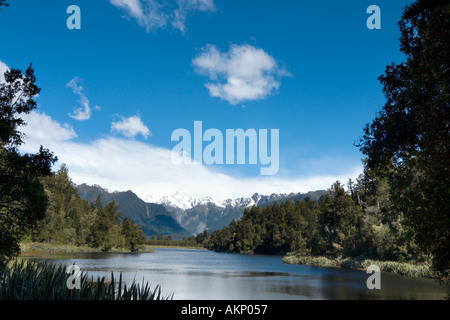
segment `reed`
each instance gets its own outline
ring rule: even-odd
[[[372,265],[376,265],[384,272],[389,272],[412,277],[435,278],[435,275],[431,268],[431,264],[426,262],[424,263],[412,263],[389,261],[380,261],[367,259],[337,258],[331,259],[326,257],[306,256],[293,254],[289,254],[283,258],[283,262],[287,264],[299,264],[320,267],[339,267],[347,269],[356,269],[365,270]]]
[[[29,253],[98,253],[103,251],[99,248],[93,248],[86,246],[79,246],[67,244],[44,243],[32,242],[25,242],[20,244],[21,248],[21,252],[25,255]],[[113,253],[129,253],[129,251],[123,248],[113,248],[108,252]],[[138,253],[153,253],[155,252],[151,247],[143,246]]]
[[[101,252],[101,250],[96,248],[92,248],[85,246],[78,246],[66,244],[43,243],[32,242],[20,243],[22,254],[30,252],[55,253],[90,253]]]
[[[67,280],[69,276],[66,272],[66,267],[61,265],[56,265],[45,262],[38,262],[22,260],[18,259],[11,263],[8,268],[0,272],[0,300],[171,300],[173,295],[163,296],[159,285],[152,289],[148,283],[143,283],[139,284],[134,281],[129,287],[123,280],[121,272],[117,281],[113,272],[111,274],[111,280],[107,282],[105,277],[99,277],[95,280],[83,271],[80,275],[81,285],[79,290],[70,290],[67,285]]]

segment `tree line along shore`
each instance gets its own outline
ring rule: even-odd
[[[372,264],[378,265],[382,271],[417,277],[436,277],[431,267],[431,260],[418,245],[402,214],[392,214],[389,192],[388,181],[367,169],[356,181],[348,180],[347,191],[340,182],[334,183],[326,193],[317,201],[307,198],[302,201],[275,203],[262,208],[257,206],[246,209],[242,218],[219,230],[211,232],[207,231],[181,240],[173,240],[170,235],[159,234],[146,238],[141,227],[128,218],[124,218],[114,201],[104,206],[98,198],[90,204],[79,196],[66,168],[63,164],[59,170],[41,180],[49,200],[46,217],[29,230],[21,244],[22,256],[44,253],[153,252],[152,247],[203,248],[214,251],[244,254],[259,254],[282,255],[284,263],[303,264],[321,267],[335,267],[363,269]]]
[[[374,119],[362,129],[363,136],[354,144],[363,154],[364,173],[355,181],[349,181],[347,191],[340,182],[334,183],[325,195],[317,202],[307,198],[303,201],[278,203],[262,208],[256,206],[247,209],[241,219],[220,230],[195,236],[195,241],[208,249],[221,252],[286,255],[285,262],[361,268],[369,261],[379,261],[383,270],[400,269],[410,263],[418,268],[429,265],[433,276],[443,283],[450,283],[450,130],[450,69],[448,55],[450,51],[450,12],[447,2],[435,0],[418,0],[406,7],[398,24],[400,31],[400,49],[406,58],[404,62],[388,65],[384,74],[379,77],[387,101]],[[21,252],[21,241],[84,247],[107,252],[118,249],[136,253],[144,248],[146,241],[142,228],[129,218],[122,216],[114,201],[104,206],[99,198],[91,203],[82,200],[74,187],[64,166],[57,172],[53,172],[53,165],[59,160],[52,152],[42,146],[36,154],[21,153],[20,148],[24,143],[24,134],[19,130],[25,123],[22,117],[37,108],[36,98],[42,90],[37,86],[33,64],[23,72],[14,68],[8,69],[4,74],[0,89],[0,271],[1,279],[15,279],[12,273],[25,269],[20,266],[10,270],[11,263]],[[8,5],[6,1],[0,0],[0,7]]]

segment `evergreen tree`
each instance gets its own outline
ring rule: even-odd
[[[19,242],[26,232],[45,216],[48,200],[39,178],[51,174],[51,166],[56,160],[52,153],[42,147],[38,154],[20,154],[18,148],[22,143],[23,134],[19,131],[19,127],[25,124],[20,116],[31,112],[36,106],[35,98],[41,90],[35,85],[36,79],[31,64],[24,74],[19,70],[13,69],[6,71],[4,75],[5,83],[0,83],[0,268],[6,264],[8,260],[17,255],[20,251]]]
[[[90,205],[80,197],[75,186],[69,176],[68,168],[63,164],[59,170],[51,175],[42,179],[49,202],[45,218],[34,227],[31,233],[32,240],[38,242],[45,242],[61,244],[69,244],[79,246],[87,245],[107,251],[113,248],[125,248],[136,253],[146,240],[141,226],[135,224],[133,220],[129,218],[122,219],[121,213],[117,212],[118,206],[113,202],[103,206],[100,196]]]
[[[337,181],[331,188],[327,195],[320,198],[321,213],[320,220],[322,236],[325,240],[325,254],[333,255],[356,256],[359,249],[358,241],[361,237],[362,210],[355,202],[349,194],[347,194],[342,185]]]
[[[338,182],[332,185],[327,194],[316,201],[306,198],[302,201],[275,203],[262,208],[255,206],[246,210],[240,220],[231,222],[229,226],[206,235],[202,234],[196,237],[201,240],[204,246],[212,250],[239,253],[276,254],[284,254],[292,252],[302,255],[316,255],[334,257],[366,258],[397,261],[422,260],[422,256],[402,219],[396,215],[391,215],[389,211],[389,203],[386,199],[384,183],[374,183],[375,178],[362,175],[347,193],[344,189],[343,185]],[[358,197],[351,197],[357,192],[361,195]]]
[[[124,243],[124,239],[121,232],[120,221],[121,212],[117,213],[118,208],[114,201],[103,207],[99,196],[93,206],[96,216],[91,228],[90,240],[90,244],[92,247],[99,248],[106,252],[110,250],[114,247],[121,247]]]
[[[144,244],[145,240],[145,236],[143,232],[141,227],[134,223],[133,219],[125,217],[122,223],[122,234],[125,240],[125,246],[132,252],[138,252],[140,247]]]
[[[450,187],[450,60],[448,56],[450,49],[450,13],[448,1],[436,0],[419,0],[407,7],[399,24],[401,33],[401,51],[408,57],[405,62],[387,67],[385,75],[381,76],[380,80],[384,87],[387,102],[375,120],[365,128],[365,135],[358,145],[367,157],[367,167],[388,179],[391,191],[392,208],[399,214],[403,214],[408,225],[415,234],[417,242],[424,251],[432,256],[434,269],[439,272],[442,280],[448,280],[450,276]]]
[[[32,234],[32,240],[39,242],[48,242],[64,244],[82,245],[85,244],[88,235],[85,230],[90,222],[93,218],[92,212],[87,202],[80,198],[77,191],[70,178],[67,167],[63,164],[59,170],[48,177],[42,179],[46,192],[49,198],[49,205],[47,210],[45,219],[39,222]]]

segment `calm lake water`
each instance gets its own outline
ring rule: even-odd
[[[36,260],[48,260],[55,263],[69,265],[74,263],[90,275],[110,277],[112,270],[116,276],[122,271],[124,280],[130,283],[135,279],[138,283],[143,280],[155,286],[160,284],[165,295],[174,294],[174,300],[268,300],[309,299],[442,299],[447,295],[447,291],[433,280],[413,278],[385,273],[381,274],[381,290],[367,290],[366,281],[369,275],[363,271],[347,270],[335,268],[320,268],[307,266],[282,264],[282,257],[269,256],[241,255],[214,252],[203,250],[175,249],[155,249],[155,253],[129,254],[107,253],[42,255],[27,257]]]

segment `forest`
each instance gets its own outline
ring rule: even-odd
[[[360,176],[356,183],[350,180],[346,191],[343,185],[339,182],[334,183],[325,195],[321,197],[319,201],[314,201],[307,197],[304,201],[277,203],[262,208],[255,206],[246,210],[241,220],[232,222],[230,226],[211,233],[202,241],[208,249],[219,251],[239,253],[274,254],[284,255],[293,252],[303,255],[334,257],[345,257],[397,261],[424,261],[426,257],[417,246],[410,230],[405,224],[402,215],[392,215],[390,209],[391,205],[388,195],[388,189],[386,183],[367,174]]]
[[[166,236],[161,233],[156,235],[151,235],[149,239],[148,238],[145,245],[152,246],[165,246],[174,247],[197,248],[203,248],[202,241],[203,243],[203,238],[200,240],[199,236],[195,237],[193,236],[187,237],[189,238],[184,237],[180,240],[174,240],[170,234]]]
[[[363,136],[354,144],[363,154],[364,172],[356,181],[348,181],[347,190],[337,181],[319,201],[305,200],[301,202],[278,203],[262,208],[248,208],[241,219],[218,231],[198,235],[196,240],[212,250],[240,253],[286,254],[290,252],[313,256],[371,258],[395,261],[430,261],[441,282],[449,282],[450,278],[450,67],[450,8],[446,0],[418,0],[405,8],[403,15],[398,24],[400,31],[400,49],[406,58],[404,62],[388,65],[384,74],[379,77],[387,101],[374,119],[362,129]],[[51,151],[43,147],[35,154],[20,153],[20,146],[24,144],[24,136],[20,129],[26,123],[21,117],[37,108],[36,98],[42,90],[37,86],[33,64],[24,71],[12,68],[4,73],[4,83],[0,83],[0,270],[20,254],[20,242],[27,238],[35,241],[95,247],[107,251],[117,247],[136,252],[145,241],[142,229],[131,220],[122,217],[114,201],[104,206],[99,200],[89,203],[80,199],[64,165],[56,173],[51,170],[58,159]],[[0,7],[7,4],[0,0]]]
[[[373,120],[363,128],[363,135],[354,145],[363,153],[364,173],[356,182],[349,181],[347,194],[338,182],[317,202],[306,200],[301,203],[276,204],[262,209],[254,208],[246,211],[242,220],[211,234],[205,245],[214,250],[237,252],[276,253],[298,252],[302,254],[351,257],[372,257],[383,260],[407,261],[429,259],[441,282],[450,281],[450,118],[450,68],[449,64],[450,40],[450,9],[448,1],[429,0],[419,1],[405,7],[402,17],[398,24],[400,32],[400,51],[406,56],[403,62],[390,64],[379,78],[386,101]]]
[[[63,164],[58,171],[49,176],[42,178],[42,183],[49,201],[45,217],[37,223],[35,227],[31,228],[28,235],[33,242],[60,244],[68,244],[78,246],[87,246],[100,249],[106,252],[114,248],[120,248],[134,252],[139,251],[146,239],[141,227],[128,217],[123,218],[116,205],[113,201],[103,207],[100,197],[90,204],[79,196],[76,188],[70,179],[67,167]]]

